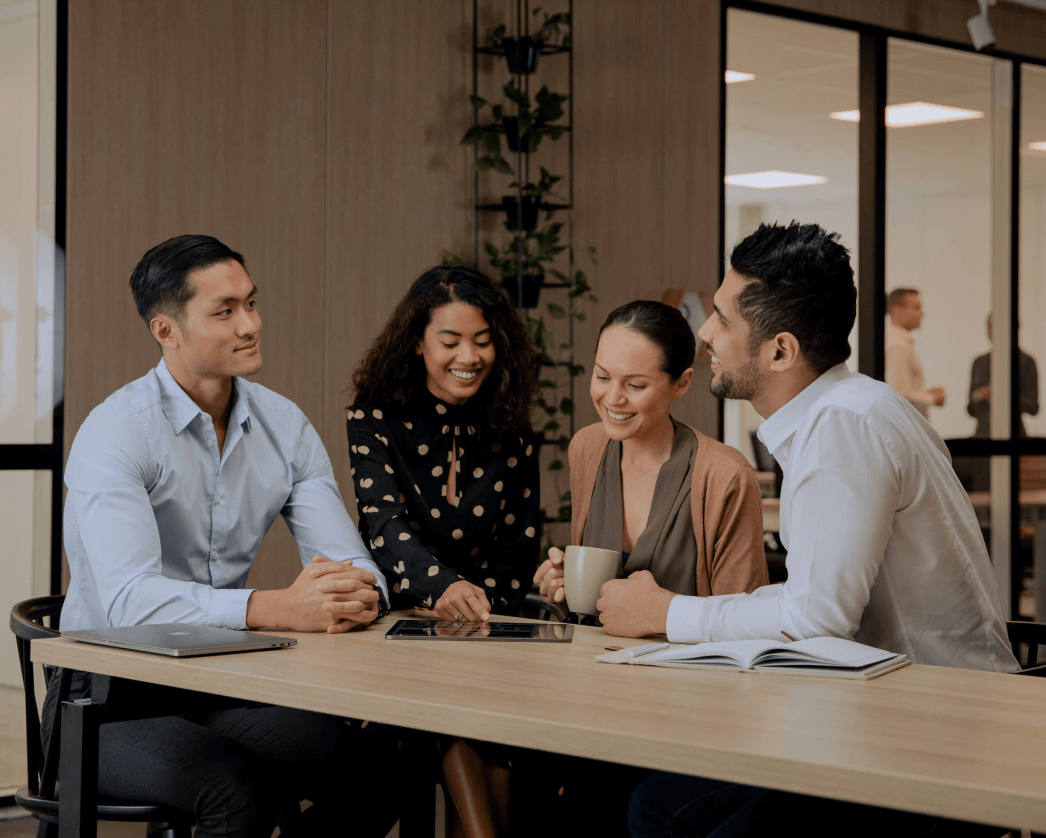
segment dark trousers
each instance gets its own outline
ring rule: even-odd
[[[200,693],[191,693],[185,713],[102,724],[99,733],[99,793],[131,800],[167,804],[194,814],[197,822],[196,838],[216,836],[270,837],[276,825],[279,811],[306,799],[313,803],[302,815],[297,835],[385,836],[399,815],[391,781],[397,744],[376,725],[364,726],[321,714],[275,706],[229,707],[227,701]],[[54,678],[44,708],[45,741],[54,722],[58,678]],[[89,697],[91,676],[75,673],[70,698]],[[139,699],[147,701],[163,688],[145,686]]]
[[[644,780],[633,792],[629,808],[628,825],[632,838],[680,838],[684,836],[709,836],[715,838],[771,838],[793,830],[809,838],[889,836],[893,838],[1001,838],[1005,829],[892,810],[668,773],[657,773]]]

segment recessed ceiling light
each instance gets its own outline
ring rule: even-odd
[[[1038,142],[1033,142],[1027,144],[1026,148],[1033,151],[1046,152],[1046,141],[1040,141]]]
[[[808,185],[824,184],[829,180],[825,177],[778,171],[769,171],[732,175],[725,176],[726,184],[759,189],[768,189]]]
[[[984,112],[922,102],[905,103],[886,107],[886,126],[893,128],[943,123],[983,118]],[[860,122],[860,110],[832,112],[829,117],[838,120],[852,122]]]
[[[755,79],[755,74],[728,70],[725,73],[725,80],[727,84],[747,81]]]

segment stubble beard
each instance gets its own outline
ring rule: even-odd
[[[717,382],[714,376],[709,385],[710,393],[717,398],[736,400],[750,400],[759,392],[759,375],[755,359],[749,358],[741,368],[732,374],[722,371]]]

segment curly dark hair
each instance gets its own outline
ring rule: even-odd
[[[424,359],[415,352],[435,309],[452,302],[463,302],[479,309],[490,328],[495,349],[495,365],[473,401],[485,407],[486,427],[497,435],[502,432],[531,430],[530,415],[540,393],[538,378],[540,364],[539,355],[518,313],[498,286],[478,270],[456,267],[434,267],[422,274],[412,285],[354,371],[351,386],[356,398],[368,402],[403,406],[409,402],[417,386],[425,387]]]

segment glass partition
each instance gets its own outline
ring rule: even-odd
[[[831,118],[832,113],[855,111],[858,105],[858,35],[850,31],[730,8],[727,19],[725,247],[728,255],[733,245],[763,222],[814,222],[841,234],[842,243],[850,249],[855,270],[857,265],[857,124]],[[750,435],[762,421],[747,402],[726,401],[724,412],[724,441],[744,452],[753,464],[757,462]],[[851,367],[856,370],[856,328],[851,337]]]

